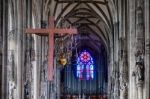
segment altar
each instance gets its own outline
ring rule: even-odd
[[[85,96],[81,95],[63,95],[63,97],[62,95],[60,99],[107,99],[107,96],[103,95],[83,95]]]

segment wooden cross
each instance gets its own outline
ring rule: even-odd
[[[54,49],[54,35],[55,33],[62,34],[67,34],[65,33],[70,34],[77,34],[77,29],[69,28],[70,29],[66,28],[54,28],[54,18],[50,17],[49,19],[48,28],[46,29],[32,29],[30,28],[25,30],[25,33],[27,33],[41,35],[48,35],[49,40],[49,44],[48,57],[48,80],[51,81],[53,80],[53,59],[54,61],[53,57],[54,53],[53,55],[54,51],[53,53]]]

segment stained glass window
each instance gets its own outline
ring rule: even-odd
[[[89,52],[85,50],[82,52],[81,53],[77,59],[76,72],[76,74],[77,78],[82,79],[84,79],[89,80],[94,78],[94,64],[93,59]]]

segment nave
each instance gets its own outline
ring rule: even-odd
[[[0,0],[0,99],[150,99],[150,29],[150,0]]]

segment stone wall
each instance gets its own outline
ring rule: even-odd
[[[2,15],[3,11],[2,0],[0,2],[0,91],[2,87],[1,88],[2,85],[2,81],[1,83],[2,79]],[[0,93],[0,97],[3,97],[1,95],[1,91]]]
[[[46,22],[48,17],[48,14],[52,15],[53,11],[52,6],[48,5],[50,4],[49,0],[0,0],[0,82],[0,90],[1,88],[0,95],[3,99],[11,99],[12,97],[16,99],[40,99],[42,98],[47,99],[51,97],[48,93],[55,97],[56,91],[56,87],[54,91],[52,86],[59,86],[54,83],[49,83],[46,79],[47,75],[45,75],[47,68],[47,55],[48,41],[47,37],[42,37],[34,35],[28,35],[24,33],[24,29],[27,27],[41,28],[41,21]],[[112,36],[111,38],[110,36],[109,49],[108,53],[109,57],[108,62],[109,66],[108,67],[109,74],[108,95],[109,99],[150,99],[150,88],[149,90],[150,82],[150,35],[149,30],[150,26],[149,5],[149,0],[112,0],[116,2],[115,3],[116,13],[112,14],[112,16],[114,19],[113,25],[114,27],[111,32]],[[51,5],[55,2],[52,0]],[[55,78],[60,78],[55,75]],[[144,68],[139,68],[139,66]]]

